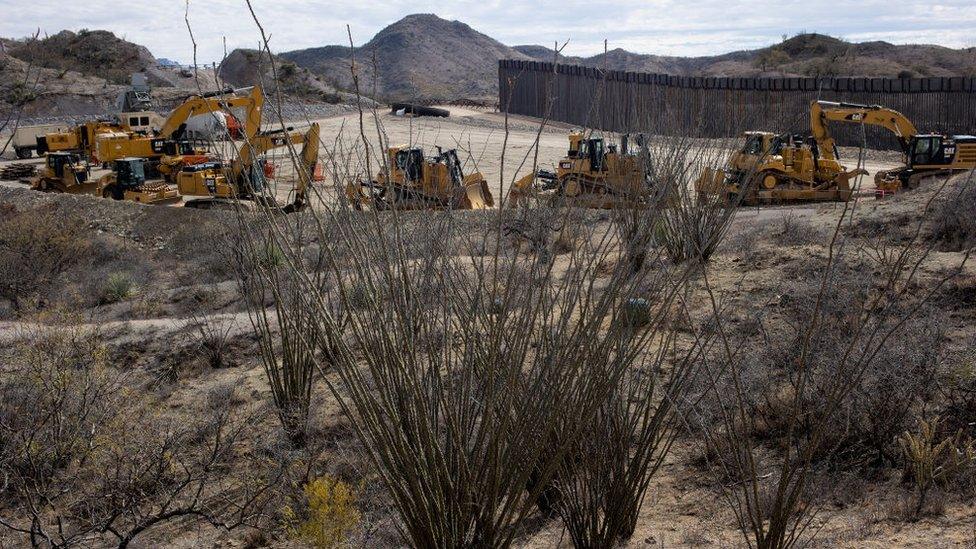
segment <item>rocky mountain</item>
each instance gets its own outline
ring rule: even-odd
[[[64,71],[75,71],[85,75],[101,77],[110,83],[123,84],[128,83],[130,74],[134,72],[143,72],[156,66],[156,60],[146,47],[117,38],[113,33],[102,30],[83,30],[76,33],[65,30],[51,36],[13,42],[8,49],[9,55],[38,67]]]
[[[553,49],[536,45],[507,46],[459,21],[448,21],[431,14],[410,15],[382,30],[364,45],[354,49],[337,45],[287,52],[277,56],[281,91],[291,100],[320,103],[350,103],[353,86],[349,58],[355,58],[361,93],[384,100],[448,100],[459,99],[494,100],[497,92],[497,60],[502,59],[553,60]],[[16,40],[0,38],[0,109],[16,106],[27,117],[66,117],[110,113],[119,94],[126,88],[131,72],[145,71],[163,108],[170,107],[201,86],[208,90],[216,88],[216,77],[210,69],[202,69],[197,80],[191,72],[154,58],[147,48],[124,40],[105,30],[83,30],[78,32],[64,31],[47,37]],[[640,54],[618,49],[590,57],[559,57],[559,62],[622,70],[708,76],[976,76],[976,48],[954,49],[929,45],[896,45],[885,42],[852,43],[820,34],[800,34],[773,46],[706,57],[681,57]],[[272,82],[269,58],[255,50],[234,50],[219,68],[219,77],[233,86]]]
[[[382,30],[367,43],[352,50],[346,46],[334,45],[282,53],[281,57],[309,70],[340,89],[352,90],[353,84],[350,68],[350,57],[356,59],[361,92],[389,100],[432,99],[492,99],[497,91],[497,59],[529,59],[552,61],[555,53],[551,48],[537,45],[506,46],[458,21],[447,21],[431,14],[417,14],[408,16]],[[976,48],[954,49],[929,45],[896,45],[885,42],[852,43],[820,34],[800,34],[773,46],[712,56],[683,57],[642,54],[616,49],[589,57],[559,56],[559,62],[620,70],[702,76],[884,76],[896,77],[976,75]]]
[[[800,34],[771,47],[703,57],[679,57],[638,54],[619,49],[590,57],[559,57],[559,62],[628,71],[664,73],[693,76],[831,76],[909,77],[932,76],[976,76],[976,48],[954,49],[931,45],[896,45],[881,41],[853,43],[820,34]],[[534,45],[514,46],[515,51],[537,60],[552,61],[555,53],[552,49]]]
[[[272,60],[266,52],[250,49],[235,49],[224,59],[218,68],[217,74],[225,83],[238,87],[261,85],[264,89],[267,96],[272,97],[276,92]],[[312,74],[308,69],[298,66],[294,62],[275,56],[274,60],[278,78],[277,82],[282,93],[291,97],[325,102],[334,104],[346,101],[351,98],[350,94],[340,92],[334,87],[324,82],[322,77]]]
[[[170,110],[191,94],[218,88],[214,70],[207,67],[190,70],[174,62],[156,59],[146,47],[123,40],[108,31],[84,30],[78,32],[64,31],[44,38],[0,39],[0,123],[10,111],[25,119],[75,119],[110,115],[117,110],[117,99],[128,88],[132,72],[142,72],[147,75],[159,110]],[[289,61],[279,60],[279,80],[286,102],[314,103],[326,107],[347,101],[352,97],[322,82],[322,78]],[[227,85],[240,86],[272,83],[267,55],[262,56],[255,50],[234,50],[219,68],[219,76]]]
[[[115,111],[118,98],[128,87],[132,72],[145,72],[161,109],[169,108],[202,86],[206,92],[216,87],[212,70],[200,69],[198,80],[190,73],[175,67],[163,67],[145,47],[120,39],[110,32],[98,30],[77,32],[65,31],[44,38],[0,39],[0,114],[6,114],[12,107],[25,119],[44,118],[67,119],[108,115]]]
[[[341,46],[328,46],[282,53],[282,57],[310,70],[342,89],[351,90],[354,85],[350,68],[350,59],[354,58],[357,63],[361,92],[381,98],[392,100],[417,99],[492,99],[497,94],[497,60],[502,59],[529,59],[529,57],[485,35],[458,21],[448,21],[431,14],[416,14],[407,17],[383,29],[364,45],[353,49]]]

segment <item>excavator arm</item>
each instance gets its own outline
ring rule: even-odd
[[[231,176],[239,182],[245,173],[249,170],[255,159],[269,151],[290,144],[294,145],[303,144],[299,155],[300,164],[297,168],[297,183],[294,201],[283,209],[288,213],[299,211],[305,207],[307,200],[307,193],[314,175],[315,168],[318,161],[320,142],[320,127],[318,123],[313,123],[306,132],[292,131],[288,132],[282,131],[257,135],[248,141],[241,149],[239,158],[233,163]]]
[[[833,159],[835,142],[830,134],[827,123],[831,121],[850,122],[883,127],[895,134],[902,146],[903,150],[907,150],[909,142],[913,136],[917,135],[917,130],[910,120],[902,114],[894,110],[876,105],[865,105],[824,101],[812,101],[810,114],[812,134],[824,158],[829,158]]]
[[[237,96],[228,98],[224,96],[234,93],[239,93],[247,89],[227,90],[200,95],[189,98],[171,112],[165,121],[159,133],[159,137],[170,138],[179,138],[187,120],[196,115],[221,111],[226,111],[231,108],[242,107],[246,108],[246,117],[244,133],[247,138],[255,136],[260,129],[261,121],[261,112],[264,100],[263,92],[259,86],[250,87],[248,96]]]

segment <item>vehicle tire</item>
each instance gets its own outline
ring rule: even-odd
[[[32,157],[33,151],[31,148],[24,147],[22,148],[15,148],[15,154],[18,159],[28,159]]]
[[[119,200],[122,198],[116,194],[118,189],[117,185],[111,184],[105,187],[102,192],[102,197],[108,199]]]
[[[450,113],[448,110],[439,108],[416,105],[407,103],[394,103],[391,107],[391,112],[395,113],[402,110],[407,114],[411,114],[415,116],[442,117],[449,117]]]

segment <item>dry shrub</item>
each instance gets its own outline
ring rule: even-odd
[[[822,447],[813,457],[815,462],[847,470],[859,468],[870,477],[901,461],[896,437],[914,423],[927,404],[934,398],[945,345],[945,323],[936,312],[922,314],[899,328],[853,378],[839,367],[848,352],[864,353],[867,349],[852,340],[855,324],[850,311],[858,307],[857,289],[865,289],[857,282],[840,285],[832,296],[823,296],[817,333],[808,341],[808,356],[803,356],[804,330],[812,320],[809,316],[817,290],[802,282],[793,282],[787,307],[790,330],[779,329],[743,344],[736,380],[726,376],[713,381],[726,393],[739,395],[739,405],[747,412],[745,428],[753,439],[781,449],[792,445],[791,437],[810,437],[817,425],[826,424]],[[704,425],[721,425],[721,403],[705,399],[697,405],[696,420]],[[838,375],[849,386],[844,397],[828,415],[821,417],[819,404],[837,389]],[[810,410],[808,421],[794,426],[792,420],[799,390],[800,368],[805,368],[802,390],[807,391],[798,404],[802,410]],[[697,391],[706,394],[712,381],[702,381]]]
[[[966,350],[953,354],[947,361],[947,366],[938,380],[938,393],[940,398],[945,404],[941,412],[942,420],[947,429],[951,431],[962,429],[971,437],[976,437],[976,349],[971,342]]]
[[[135,286],[129,275],[121,272],[110,274],[103,284],[101,292],[100,303],[105,304],[111,304],[126,300],[133,296],[135,292]]]
[[[651,202],[659,207],[663,206],[662,214],[630,225],[626,230],[639,242],[644,239],[651,239],[655,244],[664,248],[672,261],[681,262],[688,260],[706,262],[719,246],[733,218],[738,204],[728,203],[723,195],[697,195],[693,190],[695,181],[708,171],[724,165],[727,149],[721,145],[710,147],[690,138],[676,135],[655,143],[648,152],[649,177],[656,185],[654,196]]]
[[[217,369],[233,366],[233,360],[229,355],[232,348],[232,334],[235,328],[235,324],[213,314],[200,314],[189,317],[184,326],[184,332],[188,334],[197,354],[202,357],[210,368]]]
[[[942,202],[941,211],[937,212],[933,226],[932,237],[941,243],[946,251],[963,251],[976,246],[976,185],[974,185],[974,172],[970,172],[964,176],[957,176],[954,187],[949,187]]]
[[[474,242],[464,216],[453,212],[428,212],[422,234],[399,224],[399,212],[370,213],[354,219],[324,213],[318,240],[324,260],[308,262],[302,250],[304,238],[290,229],[292,221],[279,219],[264,235],[273,235],[286,258],[278,269],[256,261],[242,261],[255,287],[275,295],[273,316],[252,308],[262,335],[264,355],[273,385],[300,371],[336,372],[331,387],[391,498],[403,537],[417,546],[470,545],[497,547],[511,544],[531,509],[548,493],[569,494],[571,483],[587,491],[590,504],[576,509],[560,503],[561,514],[593,513],[605,540],[629,537],[650,479],[673,440],[669,397],[680,391],[687,369],[675,368],[674,380],[661,372],[662,355],[646,365],[639,357],[652,338],[668,343],[668,312],[688,277],[688,269],[677,269],[648,283],[647,271],[632,273],[620,259],[621,245],[611,224],[579,224],[574,246],[559,247],[559,224],[538,221],[548,213],[556,223],[566,210],[541,210],[533,221],[517,220],[526,234],[539,229],[531,247],[484,255]],[[636,329],[623,320],[622,303],[638,295],[654,300],[644,328]],[[513,220],[482,225],[480,240],[500,242]],[[610,462],[627,469],[620,482],[592,484]],[[583,439],[613,453],[612,460],[590,460]],[[295,384],[281,392],[303,398],[304,386]],[[299,367],[281,357],[285,351],[304,360]],[[623,432],[608,428],[621,422],[633,424]],[[266,244],[256,240],[250,248],[258,253]],[[588,469],[568,465],[588,461]],[[606,264],[621,265],[607,274]]]
[[[0,219],[0,298],[11,300],[17,309],[42,304],[50,294],[56,281],[61,274],[89,258],[93,249],[85,221],[73,214],[60,211],[55,206],[45,206],[22,211],[7,207]]]
[[[858,464],[872,467],[897,460],[891,447],[892,425],[911,424],[932,392],[942,350],[944,328],[936,315],[925,318],[925,305],[966,266],[967,255],[947,275],[920,288],[915,276],[930,249],[914,237],[878,267],[865,269],[861,260],[849,258],[849,249],[839,229],[847,214],[846,207],[826,248],[826,259],[810,257],[785,268],[787,283],[777,314],[784,315],[785,325],[758,342],[760,350],[771,349],[765,361],[750,360],[757,348],[733,339],[721,326],[728,315],[710,288],[712,314],[723,335],[713,357],[706,364],[706,410],[712,410],[698,419],[706,442],[730,479],[740,479],[722,488],[749,546],[776,549],[799,546],[816,534],[815,510],[825,502],[810,490],[815,473],[824,466]]]
[[[810,221],[788,210],[775,222],[771,240],[781,246],[825,245],[829,243],[830,235],[826,229],[812,225]],[[754,226],[751,230],[758,230]]]
[[[210,524],[217,528],[230,529],[260,521],[269,487],[280,474],[261,459],[250,459],[248,469],[234,468],[243,457],[242,436],[252,420],[234,413],[232,391],[222,387],[211,393],[190,417],[161,413],[159,403],[127,386],[121,373],[106,364],[107,353],[96,331],[60,323],[49,328],[31,325],[22,334],[0,383],[0,473],[5,479],[0,524],[24,543],[53,546],[113,544],[124,548],[151,529],[169,522]]]

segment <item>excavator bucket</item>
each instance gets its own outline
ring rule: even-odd
[[[536,177],[536,173],[530,173],[515,182],[509,191],[507,202],[509,207],[517,207],[527,201],[531,193],[533,183]]]
[[[471,209],[484,209],[493,207],[494,204],[493,197],[484,178],[479,174],[472,174],[465,178],[464,186],[466,206]]]
[[[849,191],[851,188],[850,181],[855,179],[859,176],[868,175],[868,171],[862,168],[858,168],[853,170],[847,171],[840,173],[836,176],[836,185],[840,191]]]
[[[344,190],[347,199],[352,207],[356,210],[362,210],[364,205],[368,200],[368,198],[363,191],[361,183],[351,180],[347,182]]]

